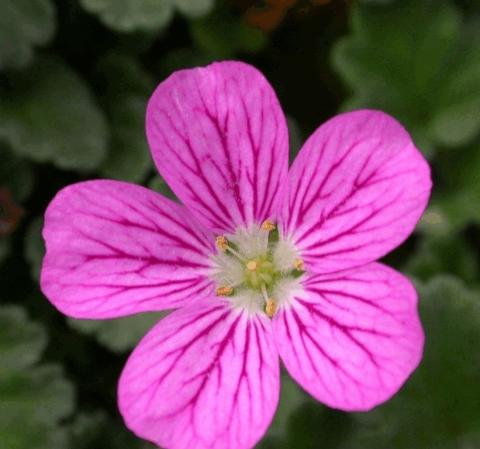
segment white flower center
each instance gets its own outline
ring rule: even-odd
[[[264,312],[271,318],[279,308],[287,305],[293,294],[301,288],[300,279],[304,273],[303,262],[292,242],[280,236],[274,224],[268,220],[261,225],[252,225],[247,228],[239,228],[234,234],[217,237],[216,241],[219,252],[213,257],[214,269],[212,276],[217,285],[217,295],[228,297],[234,306],[246,309],[251,313]]]

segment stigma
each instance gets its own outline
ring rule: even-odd
[[[250,312],[261,313],[272,319],[281,307],[285,307],[289,300],[289,291],[298,290],[300,284],[299,280],[305,272],[305,263],[294,246],[289,240],[280,235],[278,228],[272,220],[266,220],[260,224],[237,229],[235,233],[227,235],[220,235],[215,238],[217,253],[212,256],[214,268],[211,275],[217,285],[216,296],[224,297],[231,302],[233,306],[246,309]]]

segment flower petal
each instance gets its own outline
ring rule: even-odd
[[[75,184],[60,191],[50,204],[46,212],[43,234],[47,251],[42,267],[41,282],[42,291],[59,310],[68,315],[78,318],[110,318],[142,312],[178,307],[187,299],[211,294],[214,285],[203,275],[209,267],[209,255],[214,252],[214,238],[193,220],[184,208],[145,188],[121,182],[101,180]]]
[[[312,276],[305,281],[305,291],[297,296],[290,305],[280,310],[274,321],[274,331],[280,355],[288,371],[301,386],[320,401],[332,407],[352,411],[368,410],[388,399],[397,391],[417,366],[422,356],[424,337],[417,311],[416,293],[409,280],[386,266],[374,263],[361,268],[342,272]]]
[[[262,74],[249,65],[238,62],[220,62],[201,68],[178,71],[160,84],[150,99],[147,111],[147,135],[155,162],[161,174],[178,197],[204,224],[219,233],[233,232],[237,226],[244,224],[259,223],[268,218],[275,216],[286,185],[288,162],[288,136],[285,118],[274,92]]]
[[[149,332],[132,354],[121,376],[119,387],[119,406],[128,427],[139,436],[167,449],[247,449],[253,447],[265,432],[272,418],[277,405],[279,393],[279,366],[277,352],[272,338],[271,323],[264,317],[252,318],[238,310],[233,310],[221,300],[217,298],[186,306],[172,313]]]
[[[395,120],[382,112],[365,110],[339,115],[323,125],[309,138],[296,159],[289,174],[289,198],[282,215],[283,232],[291,236],[307,265],[316,272],[336,271],[362,265],[377,260],[404,241],[412,231],[425,208],[430,194],[431,184],[429,167],[402,126]]]

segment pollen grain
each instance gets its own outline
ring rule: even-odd
[[[277,305],[274,299],[272,298],[268,298],[265,305],[265,312],[269,318],[272,318],[276,312],[277,308]]]
[[[267,232],[271,232],[272,231],[276,228],[276,226],[273,222],[269,220],[266,220],[262,223],[261,228],[262,230]]]
[[[228,296],[232,294],[233,292],[233,288],[229,286],[221,286],[216,289],[216,295],[219,296]]]
[[[217,248],[218,248],[222,251],[226,251],[228,247],[228,242],[225,236],[221,235],[222,236],[217,236],[215,240]]]
[[[298,258],[294,260],[294,268],[299,271],[304,271],[304,261],[302,259]]]

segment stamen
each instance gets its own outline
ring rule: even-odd
[[[245,258],[230,246],[227,246],[227,251],[228,251],[235,256],[240,260],[243,262],[247,261],[246,260]]]
[[[273,317],[275,313],[277,308],[276,301],[272,298],[268,296],[268,293],[265,284],[261,284],[261,289],[265,302],[265,312],[269,318]]]
[[[281,233],[281,225],[271,219],[245,228],[240,228],[233,234],[215,235],[216,254],[212,255],[211,275],[216,284],[214,288],[218,299],[222,297],[236,307],[244,308],[252,312],[263,314],[270,319],[276,316],[283,307],[291,301],[293,292],[303,288],[302,279],[305,274],[305,268],[306,264],[290,239]]]
[[[225,236],[217,236],[215,240],[215,241],[217,248],[218,248],[223,251],[226,251],[228,247],[228,242]]]
[[[216,245],[220,250],[224,252],[228,251],[229,252],[235,256],[240,260],[245,263],[245,258],[229,245],[229,243],[225,236],[217,236],[215,240]]]
[[[265,312],[269,318],[272,318],[276,312],[277,308],[277,306],[275,300],[272,298],[268,298],[266,302],[265,311]]]
[[[221,286],[223,287],[218,287],[216,290],[216,295],[219,296],[228,296],[232,294],[233,292],[233,288],[229,286]]]
[[[302,259],[298,258],[296,260],[295,258],[294,265],[295,269],[299,271],[304,271],[304,261]]]
[[[273,222],[269,220],[266,220],[262,223],[261,228],[262,230],[267,232],[271,232],[272,231],[276,228],[276,226]]]

